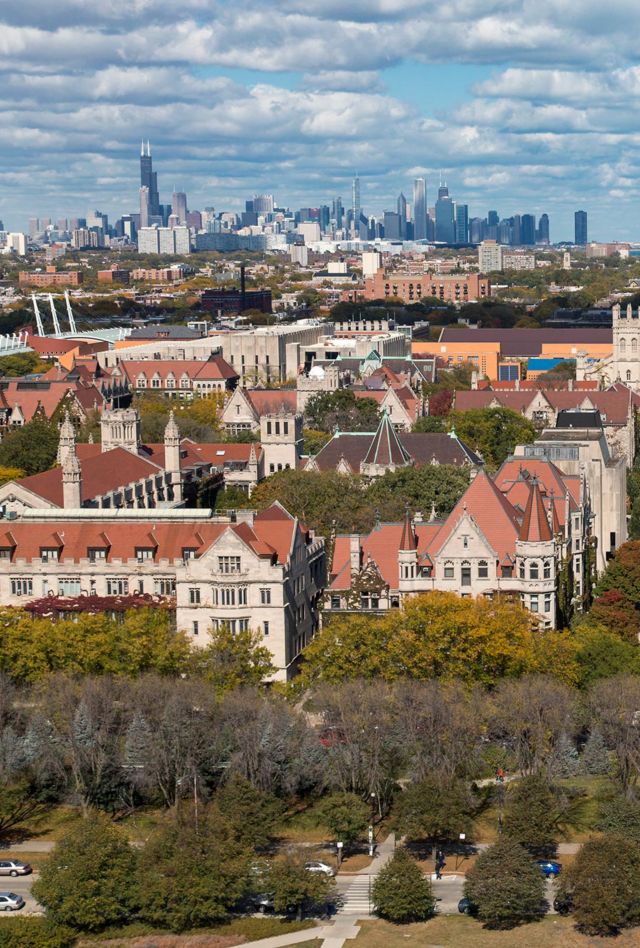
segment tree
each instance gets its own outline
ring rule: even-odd
[[[12,785],[4,782],[0,783],[0,839],[6,838],[9,833],[26,822],[44,814],[47,809],[47,805],[37,787],[24,779]]]
[[[303,851],[293,851],[285,854],[283,858],[273,862],[267,875],[266,886],[273,894],[274,910],[279,913],[295,913],[299,919],[315,905],[328,902],[333,892],[333,881],[322,873],[310,872],[304,868],[308,857]]]
[[[269,842],[277,825],[284,815],[285,805],[272,794],[254,787],[250,782],[236,774],[232,774],[217,792],[215,801],[224,818],[228,821],[238,839],[247,846],[256,849],[264,848]]]
[[[599,815],[596,828],[604,833],[616,833],[640,843],[640,802],[636,797],[630,798],[620,794],[606,796],[600,802]]]
[[[582,773],[590,775],[608,775],[611,769],[611,759],[605,743],[601,733],[597,728],[593,728],[590,733],[585,745],[580,760],[580,769]]]
[[[640,697],[640,678],[630,675],[621,675],[616,677],[597,682],[591,690],[589,700],[593,724],[600,730],[607,746],[615,751],[617,765],[615,773],[623,792],[630,797],[638,779],[640,767],[640,728],[639,723]]]
[[[332,433],[337,429],[344,431],[375,431],[379,423],[378,403],[372,398],[358,398],[352,390],[344,388],[329,392],[320,392],[314,395],[309,399],[305,408],[305,418],[309,427],[318,431]]]
[[[519,413],[503,407],[476,409],[462,412],[452,411],[448,417],[448,422],[459,438],[473,449],[481,453],[488,467],[497,468],[512,454],[516,445],[529,443],[535,440],[536,430],[532,423]]]
[[[366,500],[369,505],[378,511],[380,518],[385,521],[403,520],[407,504],[412,511],[421,511],[426,519],[434,507],[440,518],[448,515],[469,485],[470,472],[468,467],[461,467],[453,465],[425,465],[417,468],[411,467],[387,472],[383,477],[377,478],[366,488]]]
[[[441,416],[434,414],[431,415],[420,417],[413,426],[412,431],[418,433],[446,432],[446,428],[445,419]]]
[[[637,841],[618,834],[608,834],[600,838],[588,841],[579,850],[561,885],[561,892],[571,895],[574,920],[581,930],[591,935],[616,935],[621,929],[638,924],[640,920],[640,852]]]
[[[57,843],[50,857],[42,868],[40,877],[33,885],[33,895],[45,908],[48,914],[56,923],[84,931],[96,931],[108,925],[124,924],[138,907],[136,856],[123,832],[102,815],[95,813],[88,819],[83,819]]]
[[[226,918],[247,890],[251,851],[238,841],[232,828],[214,805],[200,809],[198,817],[192,808],[179,808],[175,819],[167,820],[164,826],[146,845],[141,856],[139,879],[141,915],[146,921],[178,932],[219,922]]]
[[[31,421],[22,426],[12,429],[5,435],[0,443],[0,466],[23,470],[27,476],[36,474],[49,469],[54,465],[57,455],[59,436],[57,427],[53,424],[41,413],[37,413]]]
[[[478,807],[478,801],[474,799],[465,781],[459,780],[446,782],[431,776],[415,784],[410,784],[396,799],[395,825],[397,830],[411,840],[427,840],[435,841],[457,838],[461,832],[470,835],[473,813]]]
[[[468,871],[463,893],[477,908],[479,918],[491,928],[510,928],[520,923],[538,919],[546,912],[547,906],[544,898],[545,884],[542,874],[525,850],[516,841],[504,835],[488,849],[481,853],[473,867]]]
[[[8,482],[18,480],[25,476],[25,472],[21,468],[7,467],[0,467],[0,485],[3,485]]]
[[[213,631],[208,645],[192,652],[191,664],[193,672],[211,683],[218,693],[244,686],[259,685],[274,673],[271,651],[262,644],[263,639],[260,632],[248,629],[232,632],[228,625],[224,624]]]
[[[538,775],[530,775],[513,782],[508,788],[504,822],[504,833],[533,854],[543,856],[552,854],[555,849],[558,817],[556,796],[547,779]]]
[[[620,546],[600,577],[594,591],[594,600],[587,622],[596,623],[623,638],[636,643],[640,632],[640,613],[635,606],[640,599],[640,540],[631,540]]]
[[[572,681],[575,674],[572,644],[566,635],[540,630],[534,619],[520,605],[501,599],[463,599],[449,592],[432,592],[425,595],[413,597],[399,610],[379,618],[359,615],[332,618],[305,649],[300,684],[303,688],[318,680],[329,682],[380,677],[387,680],[444,678],[491,685],[502,678],[513,677],[551,667],[559,677]]]
[[[363,836],[369,823],[370,811],[368,805],[358,795],[351,793],[334,793],[322,800],[319,812],[320,817],[337,841],[342,841],[347,848]]]
[[[394,853],[392,858],[381,870],[375,880],[372,893],[376,914],[397,924],[405,924],[427,920],[433,916],[435,908],[435,900],[432,893],[430,880],[423,873],[416,862],[404,848],[399,848]]]
[[[303,431],[303,454],[311,456],[315,456],[321,449],[331,439],[331,435],[323,431],[318,431],[306,427]]]
[[[611,631],[595,619],[592,611],[576,628],[574,639],[576,647],[576,659],[578,671],[578,685],[585,690],[599,680],[630,672],[640,675],[640,651],[636,642],[622,636],[617,632]]]

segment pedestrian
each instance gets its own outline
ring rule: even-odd
[[[442,878],[442,870],[445,865],[445,859],[444,854],[442,850],[438,850],[436,854],[436,864],[435,862],[436,878],[438,880]]]

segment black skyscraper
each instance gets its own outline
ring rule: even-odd
[[[140,165],[140,176],[141,188],[147,187],[149,195],[148,205],[149,209],[149,215],[157,216],[161,214],[160,203],[157,182],[157,173],[153,171],[150,143],[148,141],[145,148],[144,141],[141,146]]]
[[[587,211],[580,210],[575,212],[574,218],[575,230],[575,244],[581,246],[588,244],[588,234]]]

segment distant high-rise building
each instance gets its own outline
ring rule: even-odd
[[[337,228],[343,228],[344,210],[341,197],[336,197],[332,202],[332,219],[335,220]]]
[[[548,214],[544,213],[539,218],[537,234],[537,243],[548,245],[550,242],[550,226]]]
[[[187,219],[187,197],[186,193],[178,191],[174,191],[172,198],[172,215],[177,217],[180,224],[185,224]]]
[[[265,216],[273,213],[274,209],[274,199],[273,195],[267,194],[253,196],[253,210],[255,214]]]
[[[438,197],[435,208],[435,241],[449,244],[455,244],[455,210],[453,201],[449,195],[447,184],[440,186],[438,190]]]
[[[151,222],[150,197],[149,187],[145,186],[142,186],[139,191],[140,219],[140,227],[145,228],[149,227]]]
[[[407,202],[403,193],[401,192],[397,199],[397,212],[399,219],[399,223],[400,239],[406,239],[407,233]]]
[[[513,246],[520,246],[522,241],[521,226],[521,215],[514,215],[510,220],[510,244]]]
[[[28,222],[28,230],[29,236],[32,240],[36,238],[40,232],[40,224],[39,220],[36,216],[35,218],[30,218]]]
[[[414,240],[423,240],[427,239],[427,203],[426,180],[421,177],[414,179],[413,190],[413,206]]]
[[[150,143],[148,141],[145,147],[144,141],[141,146],[140,163],[140,169],[141,201],[142,201],[142,188],[148,188],[148,218],[161,216],[160,202],[157,183],[157,173],[153,171]],[[141,205],[141,217],[142,215],[142,203]]]
[[[576,245],[585,246],[588,242],[588,224],[587,211],[580,210],[575,212],[574,218],[575,234],[575,239],[574,241]]]
[[[468,204],[455,204],[455,243],[462,244],[469,242],[469,229]]]
[[[470,219],[469,224],[469,241],[472,243],[479,243],[484,239],[485,229],[486,231],[485,221],[481,218],[475,217]]]
[[[385,239],[396,240],[401,240],[401,222],[400,215],[396,212],[384,212],[384,233]]]
[[[356,175],[353,180],[352,185],[352,229],[357,237],[359,233],[359,230],[361,211],[360,178]]]
[[[534,246],[536,242],[536,220],[534,215],[529,214],[525,214],[521,216],[520,237],[520,243],[525,246]]]
[[[480,273],[486,273],[502,270],[502,255],[503,253],[502,246],[492,239],[488,239],[481,242],[478,248],[478,264]]]

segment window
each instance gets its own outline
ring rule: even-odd
[[[238,620],[238,631],[247,631],[249,627],[249,618],[242,618]]]
[[[513,567],[509,566],[504,566],[502,569],[502,574],[503,578],[512,578],[513,576]]]
[[[91,563],[103,562],[107,560],[106,559],[107,552],[106,548],[88,548],[88,558]]]
[[[444,566],[444,578],[450,579],[454,579],[454,568],[453,563],[447,562]]]
[[[260,601],[262,605],[267,605],[271,604],[271,592],[270,588],[260,588]]]
[[[545,613],[549,613],[551,610],[551,596],[552,595],[548,594],[544,596],[544,609]]]
[[[235,587],[222,587],[220,590],[220,604],[224,606],[235,606]]]
[[[247,605],[247,586],[243,586],[238,588],[238,605]]]
[[[57,562],[59,557],[59,548],[41,548],[40,553],[41,559],[45,562]]]
[[[200,588],[196,587],[190,587],[189,590],[189,601],[191,605],[198,605],[201,603],[201,599]]]
[[[80,577],[68,577],[66,578],[60,578],[58,584],[58,594],[61,596],[79,596],[81,592],[81,584]]]
[[[263,632],[264,636],[268,636],[269,634],[269,623],[270,622],[266,621],[263,624]]]
[[[154,548],[136,548],[136,558],[139,563],[146,561],[153,561],[155,552]]]
[[[127,579],[122,577],[113,577],[107,579],[107,595],[128,595],[129,591],[129,584]]]
[[[488,565],[487,561],[480,561],[478,565],[478,578],[488,578]]]
[[[463,548],[466,549],[467,549],[469,544],[469,539],[467,535],[463,536]]]
[[[340,609],[341,604],[341,600],[339,596],[332,596],[331,599],[331,608],[334,609]]]
[[[272,425],[271,421],[267,421],[266,426],[268,436],[272,434]]]
[[[192,624],[192,635],[197,636],[199,632],[199,625],[198,621],[193,621]]]
[[[286,421],[284,422],[283,423],[283,431],[284,435],[288,435],[288,422]]]
[[[469,562],[463,561],[461,568],[461,586],[471,586],[471,566]]]
[[[11,555],[12,551],[11,548],[2,548],[0,551],[0,560],[11,560]]]
[[[631,350],[633,354],[637,353],[637,340],[634,336],[631,341]]]
[[[161,596],[171,596],[175,595],[176,589],[176,583],[175,579],[169,578],[156,578],[154,581],[154,594]]]
[[[11,591],[13,596],[25,596],[32,595],[33,589],[33,581],[29,578],[17,578],[11,580]]]
[[[543,579],[550,579],[552,570],[551,569],[551,561],[545,559],[543,566]]]
[[[619,350],[620,348],[620,354],[622,355],[626,354],[626,341],[623,337],[620,341]]]
[[[218,556],[218,567],[219,571],[226,574],[239,573],[241,566],[241,560],[239,556]]]
[[[526,577],[525,568],[525,564],[522,562],[520,562],[519,567],[519,578],[521,579],[525,579]]]
[[[533,580],[539,579],[539,564],[536,562],[531,562],[529,569],[529,578]]]
[[[184,563],[191,559],[195,559],[197,550],[193,548],[183,548],[182,553],[182,558]]]
[[[529,598],[529,608],[531,612],[537,613],[539,610],[539,599],[538,595],[531,595]]]

